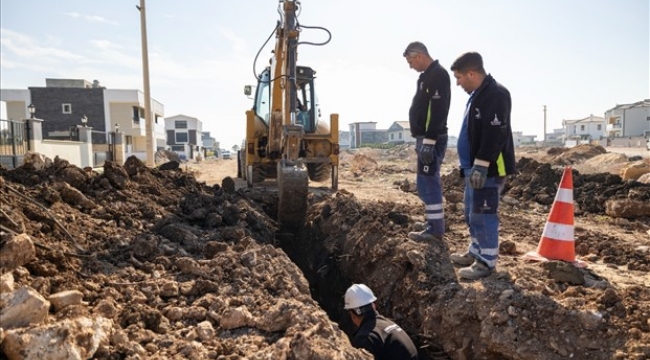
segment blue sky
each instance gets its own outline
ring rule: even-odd
[[[563,119],[575,119],[603,113],[617,104],[635,102],[650,97],[650,8],[648,0],[491,0],[406,0],[387,2],[372,0],[303,0],[300,24],[327,27],[332,33],[332,41],[323,47],[303,46],[299,47],[299,62],[317,69],[317,89],[323,114],[340,113],[341,129],[355,121],[377,121],[377,128],[388,128],[393,121],[406,120],[417,76],[402,56],[405,45],[414,40],[425,42],[432,56],[446,68],[465,51],[477,51],[483,55],[486,70],[511,91],[513,102],[512,129],[541,137],[543,133],[543,106],[547,104],[547,129],[560,128]],[[152,97],[165,104],[165,116],[183,114],[199,118],[209,132],[227,148],[242,142],[245,126],[245,110],[253,104],[243,93],[243,85],[255,83],[253,59],[278,21],[277,0],[147,0],[147,24]],[[45,78],[73,78],[95,80],[110,89],[143,89],[140,34],[139,0],[2,0],[0,7],[1,46],[0,51],[0,86],[4,89],[25,89],[30,86],[45,86]],[[449,119],[450,135],[458,135],[467,95],[454,84]],[[317,30],[304,30],[301,34],[302,41],[321,41],[327,37]],[[255,69],[259,72],[270,56],[271,46],[266,46]]]

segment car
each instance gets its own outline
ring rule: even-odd
[[[222,159],[231,159],[231,154],[229,150],[221,150],[221,155]]]

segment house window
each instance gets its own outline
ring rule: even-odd
[[[183,145],[178,146],[178,145],[174,146],[171,146],[171,150],[174,151],[180,152],[184,152],[185,149]]]
[[[188,141],[188,133],[184,132],[177,132],[175,135],[175,143],[187,143]]]
[[[133,111],[132,118],[133,116],[133,121],[135,124],[139,124],[140,123],[140,119],[145,118],[144,109],[137,106],[133,106]]]
[[[394,135],[392,132],[390,136],[392,141],[393,139],[394,141]]]
[[[72,112],[71,108],[71,104],[67,103],[63,103],[65,104],[62,104],[62,113],[65,114],[71,114]]]
[[[402,139],[402,134],[400,131],[399,135],[399,139]]]
[[[178,129],[187,129],[187,121],[175,121],[175,128]]]
[[[581,131],[583,131],[585,130],[585,125],[581,125],[581,129],[580,127]]]
[[[597,130],[601,131],[599,130],[601,130],[601,126],[603,125],[599,124],[597,126]]]

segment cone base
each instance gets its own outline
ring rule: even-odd
[[[543,256],[536,252],[529,252],[524,255],[521,257],[525,260],[535,261],[542,262],[547,262],[554,259],[549,259]],[[587,263],[583,261],[576,259],[572,261],[567,261],[576,267],[580,268],[584,268],[587,267]]]
[[[557,240],[543,236],[541,239],[537,249],[537,253],[546,258],[553,260],[561,260],[569,262],[575,261],[575,241],[565,241]]]

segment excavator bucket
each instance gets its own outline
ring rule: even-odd
[[[306,168],[302,166],[284,166],[281,160],[278,164],[278,171],[277,175],[279,195],[278,214],[278,221],[281,228],[288,229],[298,229],[304,226],[307,209],[308,183],[308,174]]]

